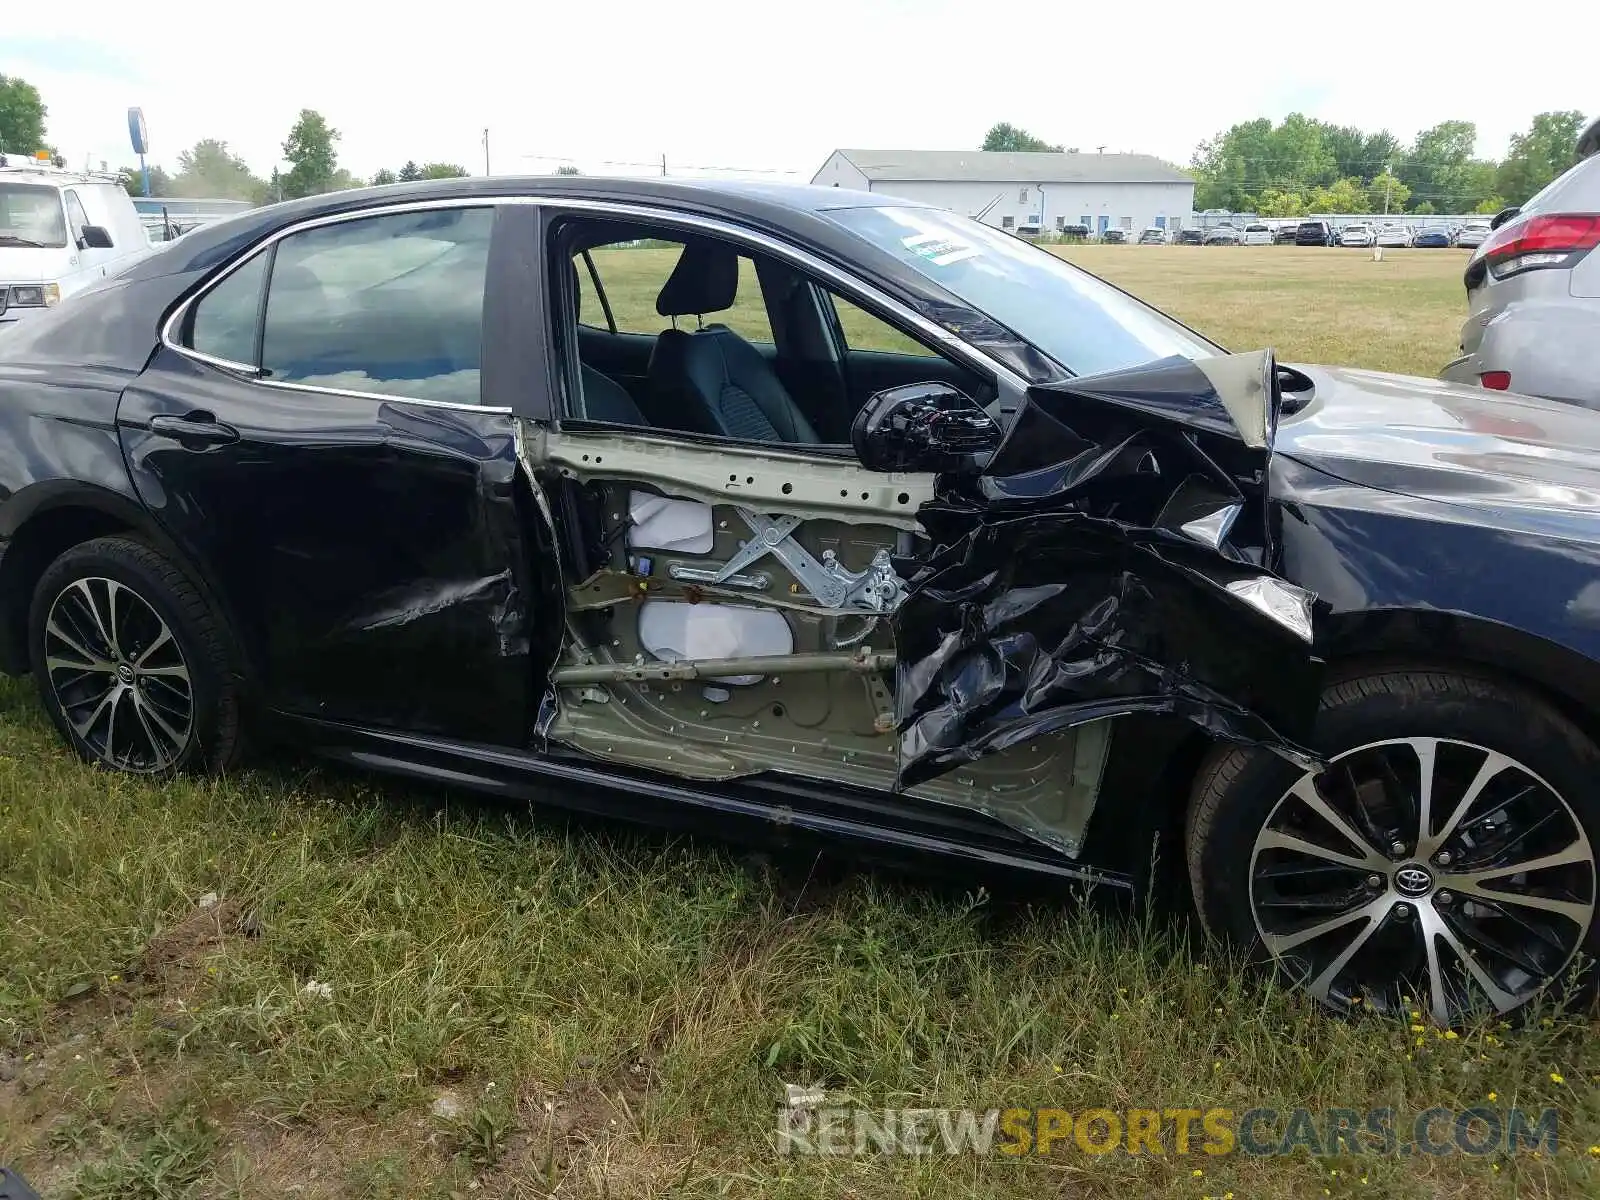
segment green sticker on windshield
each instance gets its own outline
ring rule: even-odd
[[[932,265],[941,267],[978,256],[979,251],[976,247],[945,235],[929,232],[913,235],[902,239],[902,245],[911,252],[929,261]]]

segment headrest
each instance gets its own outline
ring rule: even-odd
[[[677,263],[658,296],[656,308],[659,315],[667,317],[698,315],[730,309],[735,301],[738,279],[738,255],[733,248],[720,243],[695,240],[686,243]]]

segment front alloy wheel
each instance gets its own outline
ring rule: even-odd
[[[1600,945],[1596,848],[1600,846],[1600,748],[1542,698],[1509,683],[1440,671],[1397,669],[1338,681],[1323,696],[1314,733],[1329,762],[1320,773],[1306,773],[1264,750],[1217,747],[1196,777],[1186,839],[1190,881],[1203,925],[1335,1010],[1391,1013],[1417,1009],[1441,1025],[1519,1010],[1540,994],[1579,1000],[1592,990]]]
[[[194,731],[194,694],[189,668],[169,626],[140,594],[112,578],[76,578],[57,595],[49,610],[44,629],[45,670],[57,705],[79,738],[107,767],[144,774],[170,770],[182,756]]]
[[[1595,915],[1596,869],[1590,841],[1567,801],[1527,766],[1496,751],[1447,738],[1404,738],[1374,743],[1340,754],[1321,775],[1305,774],[1282,796],[1254,841],[1249,899],[1259,937],[1269,953],[1320,1000],[1341,1006],[1360,1001],[1380,1010],[1398,1007],[1407,995],[1423,996],[1434,1020],[1444,1025],[1477,1008],[1507,1013],[1521,1006],[1570,965]]]

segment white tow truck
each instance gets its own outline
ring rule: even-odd
[[[0,331],[38,311],[54,307],[79,290],[154,251],[133,203],[117,174],[68,170],[61,159],[42,154],[28,157],[0,154]]]

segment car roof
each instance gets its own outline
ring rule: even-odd
[[[870,207],[931,207],[918,201],[842,188],[744,180],[690,180],[588,176],[492,176],[417,181],[333,192],[252,209],[200,229],[186,250],[191,256],[215,249],[227,252],[283,227],[316,218],[364,208],[441,199],[495,199],[518,196],[664,203],[668,206],[781,226],[831,210]]]

